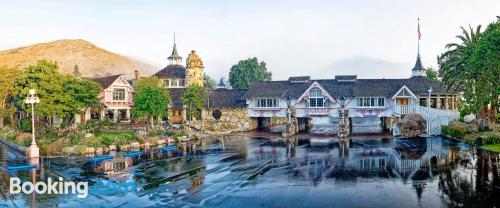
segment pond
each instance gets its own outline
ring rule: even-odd
[[[457,206],[496,207],[500,205],[499,154],[470,148],[466,144],[440,137],[405,139],[380,136],[356,136],[344,141],[333,138],[302,135],[292,139],[285,139],[271,135],[237,134],[180,145],[92,157],[67,157],[43,158],[37,168],[29,169],[30,164],[23,156],[4,146],[0,146],[1,175],[0,190],[2,195],[0,206],[17,207],[106,207],[336,207],[444,207]],[[89,192],[87,198],[79,198],[77,194],[9,194],[9,177],[16,177],[25,182],[56,180],[60,177],[65,181],[85,181],[89,183]]]

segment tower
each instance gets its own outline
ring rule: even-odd
[[[419,51],[420,47],[421,32],[420,31],[419,18],[418,20],[417,33],[418,37],[417,50],[417,59],[415,65],[412,70],[412,77],[421,76],[426,76],[425,70],[422,65]]]
[[[182,58],[178,53],[176,45],[175,34],[174,35],[174,41],[172,53],[168,58],[168,61],[169,59],[171,65],[181,65],[182,63]]]
[[[197,55],[195,50],[192,50],[187,59],[186,60],[186,82],[187,86],[193,85],[194,84],[199,86],[203,86],[204,80],[203,74],[203,70],[204,68],[203,63],[199,56]]]

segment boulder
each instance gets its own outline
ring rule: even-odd
[[[397,125],[400,130],[400,135],[403,137],[415,137],[421,134],[425,134],[426,132],[426,126],[427,126],[426,122],[422,116],[417,114],[411,114],[405,116],[397,121]]]
[[[84,138],[90,138],[94,136],[92,133],[85,133],[84,136]]]
[[[469,123],[470,123],[476,119],[476,116],[472,114],[464,116],[464,122]]]

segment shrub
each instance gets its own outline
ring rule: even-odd
[[[465,128],[461,128],[453,126],[449,129],[449,135],[454,138],[463,138],[465,134]]]
[[[30,132],[32,129],[31,119],[27,118],[22,118],[24,119],[21,119],[20,123],[20,127],[21,131],[26,132]]]
[[[161,130],[155,130],[157,131],[152,131],[148,132],[148,136],[152,137],[165,135],[165,132]]]
[[[500,123],[500,113],[497,113],[495,116],[496,123]]]
[[[84,144],[89,147],[95,147],[95,148],[100,146],[102,145],[102,141],[99,139],[95,137],[93,137],[89,138],[85,139],[85,140]]]
[[[83,133],[75,132],[70,132],[67,137],[68,141],[69,144],[73,145],[77,145],[81,144],[83,136]]]
[[[442,125],[441,128],[441,134],[444,135],[449,135],[449,127],[446,125]]]

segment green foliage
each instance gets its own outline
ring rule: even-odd
[[[263,61],[259,63],[257,58],[256,57],[250,58],[246,60],[242,60],[238,62],[238,64],[232,66],[230,70],[229,76],[229,80],[233,88],[238,89],[248,89],[254,81],[258,81],[271,80],[272,73],[267,70],[266,65]]]
[[[36,96],[40,97],[40,102],[35,110],[37,115],[44,116],[51,116],[56,115],[61,117],[65,117],[80,112],[83,108],[94,105],[100,101],[98,97],[100,89],[97,84],[86,80],[80,80],[70,76],[62,75],[58,73],[58,63],[45,60],[39,60],[37,64],[26,67],[23,72],[16,76],[15,82],[14,97],[18,106],[30,113],[31,106],[24,104],[24,100],[29,96],[29,90],[32,88],[36,90]]]
[[[24,118],[20,120],[20,130],[24,132],[31,132],[32,130],[32,123],[30,118]]]
[[[466,129],[461,127],[455,126],[451,126],[448,130],[448,135],[454,138],[459,138],[459,139],[464,137],[465,135]]]
[[[194,85],[190,85],[186,90],[182,98],[182,104],[187,107],[186,112],[188,118],[196,117],[200,117],[201,115],[201,110],[203,109],[205,102],[205,93],[204,89],[200,86]]]
[[[127,132],[115,133],[107,132],[103,132],[95,135],[98,139],[99,137],[99,141],[101,141],[103,145],[107,145],[108,146],[112,144],[123,145],[123,144],[127,144],[131,142],[139,141],[139,140],[138,136],[132,133]]]
[[[438,56],[439,71],[443,78],[443,82],[447,85],[449,89],[460,90],[464,91],[464,101],[461,106],[461,111],[465,114],[475,114],[479,116],[485,116],[481,113],[491,104],[490,114],[498,109],[499,102],[500,88],[498,80],[500,76],[500,23],[496,22],[489,25],[487,29],[481,33],[479,25],[475,30],[469,26],[469,31],[462,27],[463,35],[456,36],[461,40],[461,43],[451,43],[446,46],[448,51]]]
[[[157,77],[152,77],[148,78],[144,78],[138,81],[138,82],[135,86],[134,99],[134,103],[135,107],[132,113],[134,117],[144,117],[151,118],[159,116],[166,116],[168,105],[170,103],[170,99],[167,91],[160,83]],[[153,119],[148,119],[149,123]],[[150,125],[154,125],[151,122]]]
[[[15,78],[19,72],[17,69],[4,66],[0,66],[0,75],[1,73],[0,80],[0,128],[3,128],[3,121],[4,117],[8,117],[13,115],[15,111],[15,109],[11,104],[10,106],[9,100],[13,94],[14,86],[14,82]]]
[[[444,135],[449,135],[449,129],[448,125],[442,125],[441,128],[441,134]]]
[[[166,133],[162,130],[155,130],[157,131],[152,131],[148,132],[148,133],[147,135],[151,137],[160,136],[166,135],[164,134]]]
[[[204,73],[204,87],[208,89],[212,89],[211,90],[215,89],[217,84],[216,85],[216,81],[211,78],[208,74]]]
[[[426,74],[427,78],[428,78],[432,80],[438,80],[437,77],[438,77],[438,73],[437,71],[430,67],[426,69]]]

